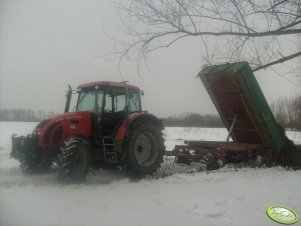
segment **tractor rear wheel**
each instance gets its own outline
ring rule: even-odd
[[[89,148],[88,142],[84,139],[79,137],[72,137],[68,139],[60,149],[58,156],[58,164],[60,169],[59,174],[60,172],[60,178],[65,181],[76,182],[83,181],[86,177],[89,167],[90,167]]]
[[[131,176],[140,176],[153,173],[160,167],[161,162],[163,162],[163,154],[165,150],[164,141],[162,137],[162,132],[160,127],[146,120],[142,120],[138,122],[131,126],[126,149],[127,155],[127,169]]]

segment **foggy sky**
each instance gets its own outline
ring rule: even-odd
[[[16,108],[62,112],[65,104],[65,92],[69,83],[74,89],[81,83],[104,80],[121,81],[121,76],[118,70],[118,59],[109,58],[100,56],[114,51],[115,46],[111,36],[122,39],[124,34],[116,12],[110,0],[25,0],[0,0],[0,108]],[[202,68],[200,42],[196,39],[184,39],[167,49],[162,49],[152,54],[148,63],[149,71],[145,69],[142,77],[138,77],[135,62],[123,61],[120,68],[123,74],[123,78],[132,84],[137,85],[146,92],[142,100],[144,109],[161,117],[180,114],[184,112],[207,113],[216,113],[215,109],[200,80],[195,77]],[[298,92],[298,87],[294,85],[295,77],[291,75],[285,79],[270,71],[259,71],[255,75],[269,103],[280,96],[292,96]]]

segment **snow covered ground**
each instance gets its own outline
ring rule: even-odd
[[[0,122],[0,226],[117,226],[121,225],[142,226],[149,226],[162,225],[166,226],[191,225],[245,225],[279,225],[267,217],[265,212],[267,208],[273,205],[279,205],[291,208],[301,215],[301,170],[297,171],[289,170],[279,167],[267,168],[243,168],[237,169],[232,166],[226,166],[219,170],[207,172],[198,170],[200,166],[196,164],[189,166],[174,165],[171,157],[165,158],[165,161],[157,175],[137,181],[130,180],[122,171],[104,170],[90,170],[86,183],[75,185],[62,185],[57,182],[55,169],[48,174],[38,175],[23,175],[16,160],[9,158],[11,143],[10,138],[13,133],[24,134],[30,133],[36,123],[22,123]],[[225,129],[185,128],[166,128],[166,146],[170,151],[175,144],[182,144],[184,139],[225,140],[227,133]],[[301,132],[287,132],[288,136],[297,143],[301,145]],[[300,221],[295,225],[301,225]]]

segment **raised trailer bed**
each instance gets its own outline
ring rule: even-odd
[[[247,62],[239,62],[205,67],[198,75],[204,85],[229,133],[227,141],[223,142],[201,141],[185,141],[185,145],[176,146],[173,151],[167,152],[164,154],[176,156],[178,162],[188,163],[192,161],[197,162],[206,161],[208,164],[208,159],[219,159],[224,162],[234,162],[256,160],[259,156],[264,160],[289,164],[293,162],[299,154],[293,151],[294,147],[291,141],[285,135],[284,131],[277,123],[251,69]],[[231,136],[232,141],[228,141]]]

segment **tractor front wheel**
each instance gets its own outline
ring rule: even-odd
[[[86,177],[89,167],[90,167],[89,148],[88,142],[84,139],[79,137],[72,137],[68,139],[60,149],[58,156],[58,164],[60,169],[59,174],[60,172],[60,178],[65,181],[76,182],[83,181]]]
[[[160,166],[161,162],[163,162],[163,154],[165,150],[164,141],[162,137],[162,133],[160,128],[150,122],[146,121],[141,121],[143,122],[138,122],[131,126],[130,130],[130,134],[128,139],[127,150],[127,168],[129,172],[132,176],[141,176],[146,174],[150,174],[156,171]]]

